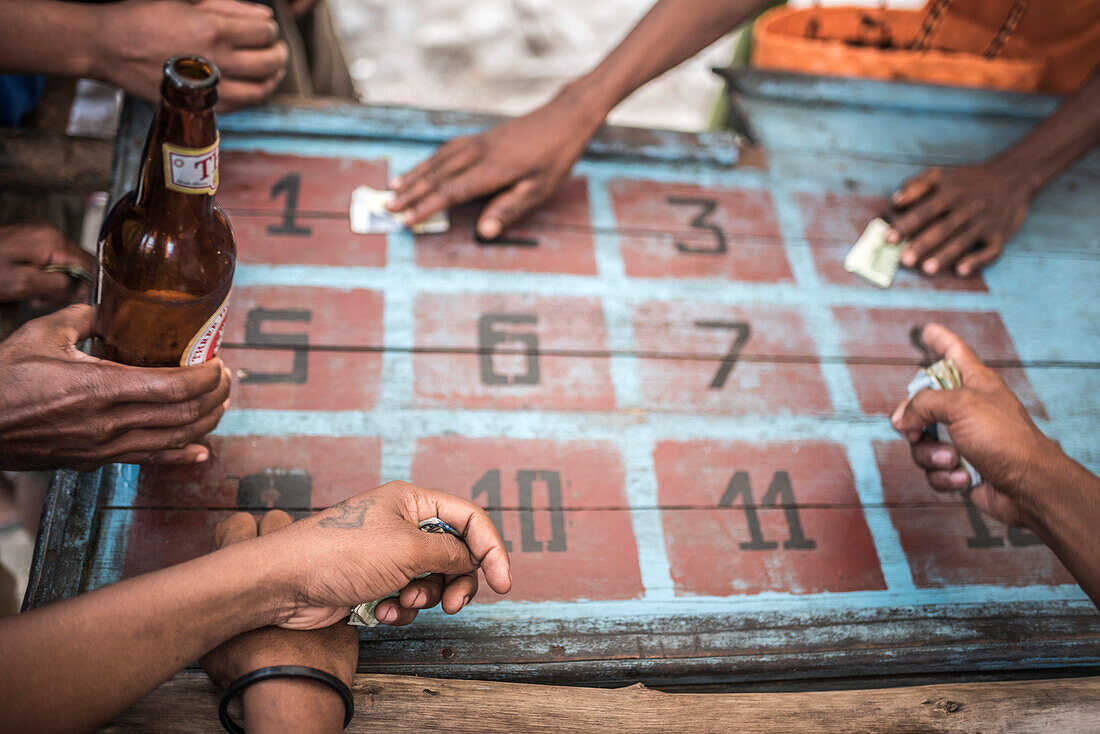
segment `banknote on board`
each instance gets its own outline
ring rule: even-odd
[[[869,222],[863,233],[845,257],[844,266],[847,271],[854,274],[883,289],[890,287],[899,268],[901,254],[908,243],[904,241],[894,244],[888,242],[886,238],[892,227],[883,218],[876,218]]]
[[[406,228],[399,214],[390,211],[385,207],[395,196],[394,192],[387,190],[379,190],[363,185],[353,190],[350,210],[351,230],[358,234],[385,233],[399,231]],[[449,228],[449,220],[446,212],[439,212],[423,222],[408,228],[413,234],[431,234],[447,232]]]

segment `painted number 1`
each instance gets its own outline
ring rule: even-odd
[[[297,173],[290,173],[283,177],[272,186],[270,198],[274,199],[285,193],[286,200],[282,215],[282,221],[277,225],[269,225],[266,230],[268,234],[277,234],[301,236],[309,236],[313,230],[307,226],[302,226],[297,223],[299,193],[301,184],[301,175]]]
[[[968,519],[975,535],[966,539],[967,547],[972,548],[982,548],[1003,547],[1005,543],[1005,538],[993,535],[986,524],[981,512],[968,498],[964,498]],[[1008,525],[1007,534],[1009,544],[1014,547],[1024,547],[1043,544],[1037,536],[1022,528]]]

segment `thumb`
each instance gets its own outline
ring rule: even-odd
[[[950,424],[956,414],[958,402],[957,397],[959,390],[947,391],[941,390],[923,389],[896,411],[891,419],[894,428],[905,436],[922,431],[925,427],[937,423]]]
[[[464,542],[448,534],[423,532],[417,529],[412,531],[417,538],[414,547],[414,564],[417,575],[424,573],[439,573],[449,575],[462,575],[471,573],[477,570],[478,566]]]
[[[495,197],[487,204],[480,217],[477,226],[478,232],[483,238],[492,239],[499,237],[502,232],[538,204],[540,199],[537,195],[537,186],[532,179],[525,179]]]
[[[956,364],[962,376],[964,385],[968,383],[971,378],[976,378],[985,367],[969,344],[956,334],[940,324],[933,323],[925,326],[921,334],[922,340],[932,353],[953,360]]]
[[[92,335],[95,309],[85,304],[75,304],[33,321],[39,327],[47,330],[49,340],[53,343],[64,348],[72,347]]]
[[[246,19],[273,18],[274,13],[271,7],[259,2],[242,2],[238,0],[188,0],[195,8],[229,17],[237,17]]]

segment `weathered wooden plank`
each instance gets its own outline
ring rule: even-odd
[[[10,188],[22,191],[43,190],[86,192],[102,191],[107,188],[111,157],[111,145],[108,141],[71,137],[66,135],[19,128],[0,129],[0,188]]]
[[[357,712],[347,732],[421,732],[441,729],[490,733],[625,731],[642,733],[751,731],[756,732],[925,732],[929,731],[1100,732],[1100,677],[1048,680],[964,683],[865,690],[720,694],[664,693],[638,685],[615,689],[547,686],[360,674],[353,683]],[[220,691],[201,673],[182,673],[155,690],[101,731],[219,732],[216,714]]]
[[[957,87],[917,83],[795,73],[736,66],[714,70],[741,95],[768,98],[797,105],[808,103],[823,106],[889,109],[923,113],[932,112],[951,114],[973,119],[993,117],[1022,118],[1033,122],[1043,119],[1056,109],[1062,98],[1053,95],[1020,93],[969,87]]]
[[[75,595],[82,591],[83,571],[94,552],[94,533],[98,530],[96,512],[102,480],[102,470],[84,474],[69,470],[58,470],[53,476],[46,496],[27,589],[23,603],[23,609],[35,608]]]
[[[222,132],[234,133],[324,136],[334,138],[382,139],[403,142],[441,144],[455,137],[479,133],[507,119],[503,116],[471,112],[404,107],[352,105],[340,103],[310,102],[285,105],[275,103],[218,117]],[[686,161],[724,167],[734,165],[738,159],[738,137],[729,131],[694,133],[606,125],[589,144],[588,156]]]
[[[814,151],[825,157],[877,158],[889,161],[918,161],[925,165],[950,165],[983,160],[1005,149],[1056,108],[1059,98],[1008,92],[775,72],[741,68],[722,71],[729,81],[734,102],[745,114],[751,133],[769,152],[769,158],[782,151]],[[1072,169],[1095,177],[1100,171],[1100,152],[1093,151],[1076,163]]]

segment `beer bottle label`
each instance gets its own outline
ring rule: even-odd
[[[215,195],[219,182],[218,163],[220,134],[213,144],[205,148],[187,148],[167,143],[162,144],[165,185],[167,189],[181,193]]]
[[[180,359],[180,366],[193,366],[202,364],[216,356],[220,348],[224,326],[228,310],[229,293],[219,308],[201,328],[191,340]]]

